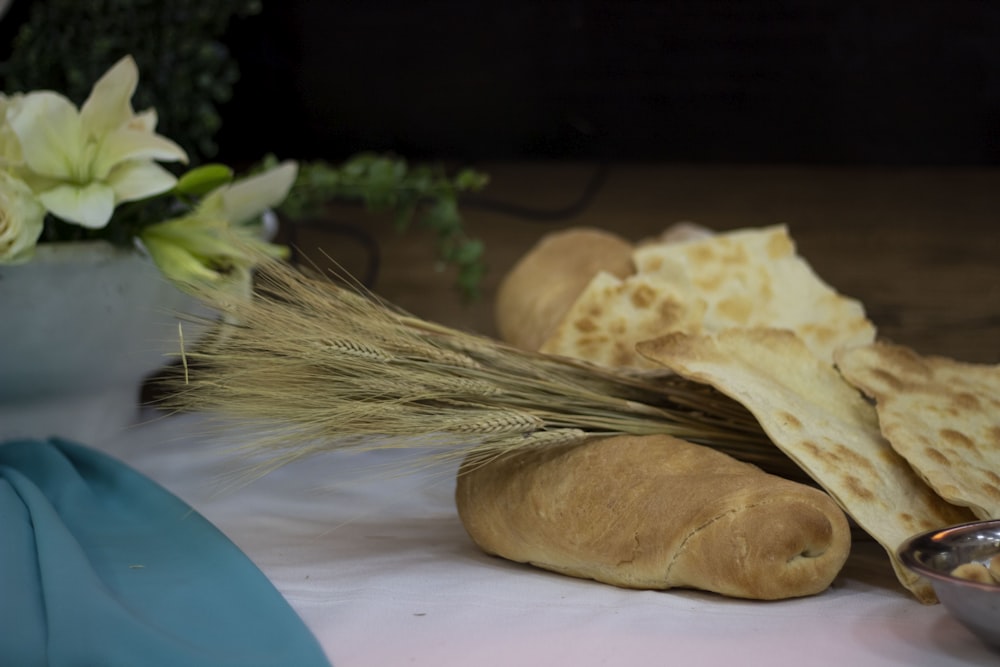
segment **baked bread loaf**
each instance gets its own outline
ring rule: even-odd
[[[633,274],[632,252],[634,248],[628,241],[610,232],[589,228],[571,228],[546,235],[520,259],[504,278],[499,286],[494,314],[499,336],[504,341],[519,348],[537,351],[556,328],[578,296],[597,273],[604,271],[620,278]]]
[[[500,339],[522,349],[537,351],[551,338],[577,299],[598,274],[605,273],[608,278],[624,279],[635,274],[634,252],[641,247],[704,239],[712,236],[712,231],[695,223],[674,224],[655,237],[641,240],[634,244],[611,232],[595,228],[579,227],[568,228],[543,236],[504,277],[499,287],[494,314]]]
[[[576,446],[538,448],[509,454],[486,465],[464,465],[458,477],[456,499],[459,516],[471,538],[487,553],[557,572],[623,587],[649,589],[692,588],[748,599],[780,599],[815,594],[827,589],[843,565],[850,549],[850,528],[844,513],[829,496],[815,488],[773,476],[715,450],[666,435],[598,437]]]

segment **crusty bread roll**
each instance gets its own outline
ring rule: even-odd
[[[818,489],[767,474],[718,451],[664,435],[594,438],[578,446],[541,448],[510,454],[485,465],[465,465],[458,478],[456,498],[460,518],[472,539],[487,553],[569,575],[624,587],[654,589],[693,588],[741,598],[778,599],[815,594],[827,589],[843,565],[850,549],[850,529],[845,515],[829,496]]]
[[[632,255],[633,247],[628,241],[610,232],[588,228],[571,228],[546,235],[530,250],[526,253],[504,278],[499,287],[494,315],[500,339],[517,347],[534,351],[539,349],[555,329],[578,296],[597,273],[603,270],[622,279],[633,272]]]

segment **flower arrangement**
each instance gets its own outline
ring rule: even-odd
[[[262,212],[283,202],[296,178],[297,163],[285,162],[245,179],[235,179],[232,169],[216,163],[195,168],[177,177],[159,163],[187,163],[187,155],[179,145],[155,132],[157,117],[154,109],[136,113],[130,104],[140,76],[134,60],[128,55],[111,67],[96,83],[80,108],[59,93],[45,90],[0,97],[0,264],[29,262],[39,241],[105,239],[115,243],[135,242],[148,253],[160,270],[176,284],[246,285],[255,250],[280,256],[285,249],[262,240],[259,228]]]
[[[468,169],[451,179],[426,167],[410,170],[402,160],[366,154],[358,155],[339,167],[320,162],[305,164],[268,158],[250,174],[239,178],[225,164],[209,163],[176,174],[164,165],[187,166],[189,157],[180,145],[156,132],[157,118],[155,108],[136,113],[131,102],[139,82],[139,69],[131,56],[124,56],[100,78],[80,107],[58,92],[46,90],[0,95],[0,265],[29,262],[39,242],[103,239],[119,245],[134,245],[149,255],[165,276],[180,286],[245,291],[257,256],[284,256],[288,249],[263,240],[261,215],[286,203],[294,216],[340,196],[360,200],[373,209],[396,209],[399,228],[404,228],[421,203],[431,200],[424,222],[437,231],[440,257],[459,268],[459,286],[468,296],[474,293],[482,272],[480,243],[465,236],[457,214],[456,193],[484,186],[484,176]]]

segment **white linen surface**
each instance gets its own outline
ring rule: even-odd
[[[201,417],[161,418],[133,429],[99,446],[170,489],[216,524],[263,570],[316,635],[335,667],[366,667],[400,665],[451,667],[558,665],[694,665],[715,666],[905,665],[934,667],[999,664],[1000,656],[984,647],[938,605],[924,606],[914,601],[896,584],[884,552],[872,543],[857,543],[846,568],[830,590],[812,598],[774,602],[741,601],[693,591],[633,591],[551,573],[482,554],[464,533],[453,504],[455,463],[420,470],[411,451],[325,454],[284,467],[249,484],[233,486],[226,481],[246,463],[219,434],[205,435]]]

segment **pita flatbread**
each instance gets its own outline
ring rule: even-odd
[[[610,367],[657,368],[635,352],[635,344],[639,341],[656,337],[670,331],[691,331],[700,329],[700,321],[704,314],[704,304],[690,299],[676,287],[657,278],[638,275],[623,279],[601,271],[590,282],[586,289],[576,300],[552,336],[540,347],[543,353],[567,356]]]
[[[923,356],[906,347],[881,342],[843,351],[835,359],[845,379],[874,399],[882,433],[896,450],[940,496],[952,503],[969,507],[979,519],[1000,518],[1000,366],[965,363],[943,357]]]
[[[881,435],[875,410],[830,364],[816,356],[795,333],[785,330],[759,328],[723,330],[714,335],[671,334],[638,344],[638,352],[678,374],[710,385],[744,405],[757,419],[771,440],[835,499],[849,516],[887,550],[899,581],[924,603],[936,600],[932,586],[899,564],[894,550],[914,533],[973,519],[971,512],[945,502],[923,481]]]
[[[679,243],[657,243],[641,245],[632,255],[638,273],[624,278],[596,277],[579,296],[552,335],[540,348],[544,352],[579,358],[601,364],[647,368],[656,367],[634,351],[635,343],[668,332],[709,333],[731,327],[767,326],[795,331],[815,354],[832,365],[834,350],[842,346],[867,344],[875,338],[875,327],[866,317],[861,303],[837,293],[817,276],[810,266],[799,257],[784,225],[758,229],[741,230]]]
[[[550,337],[573,303],[596,273],[602,271],[621,277],[634,273],[631,255],[634,247],[627,240],[613,233],[598,229],[582,227],[556,231],[543,236],[514,266],[504,277],[498,288],[494,314],[500,338],[514,346],[535,351]]]

